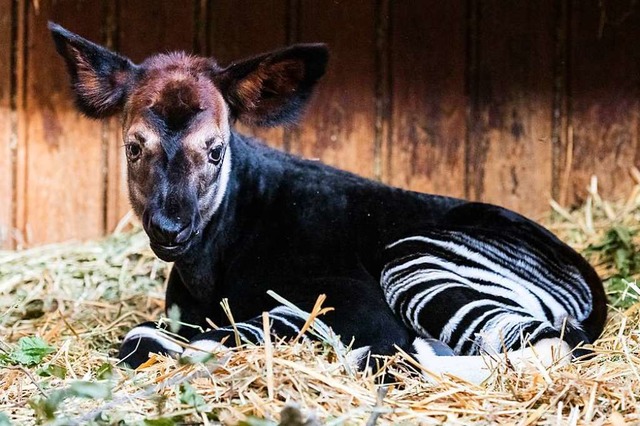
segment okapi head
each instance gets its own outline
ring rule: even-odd
[[[71,79],[77,106],[83,113],[92,118],[101,118],[122,114],[124,144],[128,161],[128,180],[130,199],[134,211],[141,219],[156,254],[166,260],[175,260],[187,251],[191,242],[209,221],[223,199],[229,175],[231,156],[228,148],[231,135],[230,127],[235,120],[259,126],[274,126],[294,122],[300,114],[317,81],[324,73],[328,57],[327,46],[320,44],[301,44],[234,63],[224,68],[219,66],[214,59],[178,53],[154,55],[139,64],[68,31],[57,24],[49,23],[58,53],[65,59]]]

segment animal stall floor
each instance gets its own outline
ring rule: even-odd
[[[605,279],[612,303],[606,332],[595,345],[596,357],[563,367],[517,373],[505,366],[482,386],[474,386],[447,376],[435,385],[409,372],[410,357],[401,355],[379,361],[395,383],[383,389],[371,372],[354,372],[344,367],[343,356],[346,350],[330,340],[318,345],[301,339],[294,343],[272,342],[265,346],[243,348],[200,365],[181,365],[173,359],[158,356],[134,372],[116,368],[114,358],[119,340],[132,325],[159,317],[163,309],[163,288],[169,266],[156,259],[148,248],[146,236],[139,231],[115,234],[101,241],[43,246],[21,251],[0,251],[0,425],[50,422],[60,424],[142,424],[147,425],[206,424],[286,425],[319,424],[458,424],[481,423],[516,424],[620,424],[640,422],[640,291],[635,281],[640,275],[640,255],[636,255],[640,242],[640,187],[636,187],[626,202],[606,203],[593,189],[584,207],[570,212],[554,204],[554,212],[544,221],[552,230],[590,258]]]

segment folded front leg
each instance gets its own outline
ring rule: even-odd
[[[265,339],[262,316],[258,316],[244,322],[240,322],[196,335],[182,354],[182,358],[187,358],[195,362],[206,359],[210,353],[244,344],[262,344]],[[285,306],[278,306],[268,312],[270,321],[270,333],[278,338],[292,338],[298,335],[306,322],[306,315]]]
[[[126,365],[132,368],[136,368],[145,362],[149,359],[149,353],[153,353],[164,354],[172,356],[177,356],[183,353],[183,347],[173,338],[167,332],[164,324],[149,321],[136,326],[127,333],[120,347],[118,356],[121,365]]]

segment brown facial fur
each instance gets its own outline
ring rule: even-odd
[[[207,156],[212,144],[226,144],[230,134],[228,109],[222,96],[212,81],[212,76],[218,68],[212,60],[194,57],[179,53],[158,55],[147,60],[143,65],[145,70],[126,104],[123,125],[125,143],[136,143],[142,146],[143,154],[139,160],[129,163],[129,185],[131,202],[137,214],[141,215],[148,201],[148,196],[154,189],[154,177],[153,164],[164,162],[166,150],[162,141],[170,133],[179,139],[180,167],[188,171],[186,184],[197,187],[199,198],[203,197],[203,205],[210,197],[203,188],[211,188],[211,184],[218,172],[208,161]],[[165,125],[158,129],[158,120],[149,120],[150,113],[161,120]]]

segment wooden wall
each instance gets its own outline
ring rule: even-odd
[[[128,209],[125,181],[126,175],[117,119],[98,123],[82,117],[73,108],[66,73],[45,27],[50,19],[90,39],[103,43],[138,61],[155,52],[176,49],[214,55],[221,63],[298,41],[325,41],[333,51],[329,71],[303,122],[293,129],[242,129],[268,139],[269,144],[401,187],[499,203],[536,218],[547,210],[550,197],[570,206],[583,200],[590,175],[597,174],[602,195],[611,198],[627,195],[632,183],[627,170],[639,162],[640,102],[640,4],[632,0],[544,0],[515,2],[508,0],[371,0],[194,0],[177,2],[169,0],[0,0],[0,246],[15,247],[62,240],[96,237],[112,230]]]

